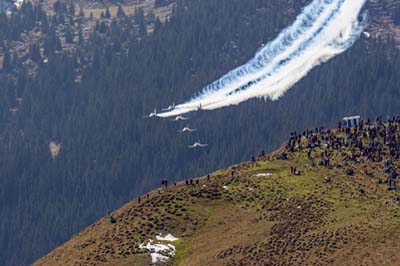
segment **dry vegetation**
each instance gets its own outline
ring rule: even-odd
[[[373,37],[383,37],[388,35],[393,36],[400,44],[400,33],[399,26],[395,24],[392,16],[391,15],[391,11],[400,6],[400,2],[396,0],[370,0],[368,3],[368,7],[373,13],[373,17],[370,26],[368,30],[371,32]]]
[[[161,21],[163,21],[170,16],[172,9],[172,5],[156,8],[154,8],[154,0],[128,0],[119,2],[113,1],[81,1],[84,9],[85,15],[87,18],[92,13],[95,18],[99,18],[102,11],[104,12],[107,7],[108,7],[112,16],[115,16],[117,12],[118,6],[122,6],[122,7],[127,15],[133,14],[137,8],[143,8],[146,14],[152,12],[155,16],[159,17]],[[48,0],[42,2],[43,7],[51,14],[55,0]],[[78,3],[77,5],[76,12],[79,13]],[[31,2],[38,2],[38,0],[34,0]],[[68,3],[71,1],[64,1]]]

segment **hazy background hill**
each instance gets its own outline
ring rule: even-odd
[[[291,130],[301,130],[318,125],[333,126],[344,115],[359,114],[363,116],[390,115],[398,112],[400,76],[396,34],[399,21],[399,1],[370,2],[372,38],[361,38],[352,49],[314,71],[277,102],[254,100],[241,105],[212,112],[193,113],[188,123],[199,130],[196,134],[183,136],[176,131],[186,124],[160,120],[143,119],[143,115],[153,110],[187,98],[206,84],[232,68],[248,60],[261,45],[272,39],[284,27],[290,24],[307,1],[273,0],[187,0],[151,3],[164,10],[161,17],[147,3],[137,2],[144,9],[135,9],[133,3],[83,2],[82,8],[65,2],[42,3],[42,7],[27,3],[12,15],[0,14],[1,71],[0,76],[0,213],[0,265],[24,265],[43,255],[110,210],[158,185],[164,176],[172,181],[200,175],[233,163],[249,159],[261,149],[271,151],[280,145]],[[188,150],[187,146],[198,139],[210,144],[209,148],[201,151]],[[104,14],[93,12],[93,8],[101,9]],[[108,4],[114,7],[106,11]]]

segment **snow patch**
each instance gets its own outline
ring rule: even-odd
[[[138,246],[142,249],[147,249],[150,253],[152,261],[152,265],[157,265],[158,262],[164,262],[171,258],[175,256],[176,249],[174,245],[170,244],[164,244],[156,242],[152,241],[154,240],[149,240],[147,243],[143,243]],[[168,234],[162,238],[161,234],[156,236],[157,241],[169,242],[173,242],[179,239],[175,237],[171,234]]]
[[[272,176],[272,173],[259,173],[254,176],[258,177],[263,177]]]
[[[160,241],[165,241],[172,242],[177,240],[180,239],[175,237],[171,234],[167,234],[166,236],[162,237],[161,234],[157,236],[156,235],[156,239]]]

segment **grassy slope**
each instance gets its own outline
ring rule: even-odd
[[[328,168],[320,166],[312,167],[305,153],[293,153],[287,161],[263,158],[254,163],[245,163],[214,173],[209,181],[202,177],[199,185],[187,186],[183,183],[161,191],[161,197],[154,192],[149,194],[149,199],[142,199],[141,204],[134,200],[112,214],[119,220],[112,225],[107,217],[102,219],[45,257],[33,264],[37,266],[68,265],[150,265],[150,256],[138,248],[138,244],[155,236],[158,232],[171,233],[181,239],[173,244],[177,246],[177,254],[170,264],[179,265],[397,265],[400,260],[400,253],[396,252],[400,246],[399,224],[400,206],[392,199],[397,195],[396,191],[387,191],[387,185],[377,185],[376,178],[383,178],[383,165],[379,163],[369,164],[369,177],[364,172],[364,165],[356,162],[351,165],[356,171],[356,175],[352,177],[345,175],[346,168]],[[299,176],[290,176],[289,171],[290,165],[295,165],[304,172]],[[272,173],[272,176],[257,176],[256,173]],[[333,180],[329,183],[323,182],[326,175]],[[342,155],[337,152],[334,156],[338,157]]]

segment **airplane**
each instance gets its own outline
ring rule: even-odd
[[[9,109],[12,114],[15,114],[18,110],[18,108],[14,107]]]
[[[190,119],[188,117],[184,117],[180,115],[177,116],[173,119],[169,121],[175,121],[186,120]]]
[[[193,132],[198,130],[196,129],[191,129],[187,124],[187,126],[180,130],[177,131],[182,133],[185,132]]]
[[[158,110],[154,109],[155,110],[148,115],[143,117],[146,118],[150,118],[158,116],[157,115],[157,111]]]
[[[169,107],[161,109],[164,111],[171,111],[175,109],[175,105],[173,101],[172,105],[169,106]]]
[[[200,142],[196,142],[192,145],[187,146],[190,148],[201,148],[206,147],[209,145],[207,144],[201,144]]]

